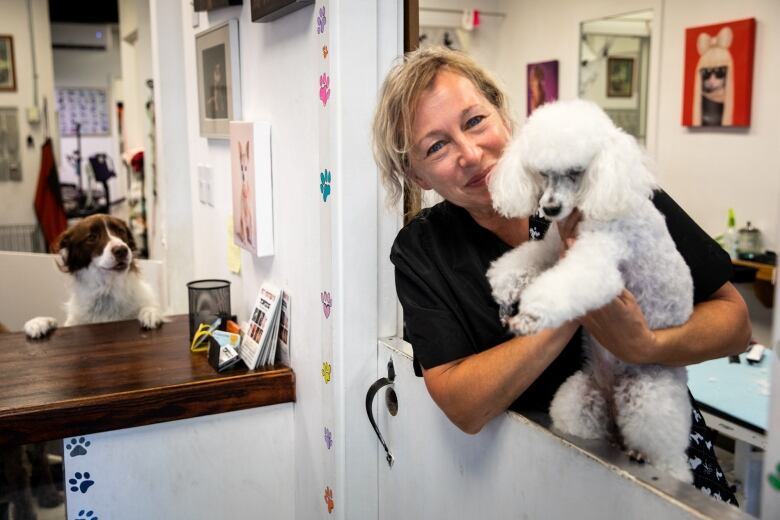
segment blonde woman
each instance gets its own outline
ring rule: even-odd
[[[696,307],[690,321],[678,328],[650,331],[633,296],[626,291],[610,304],[572,323],[531,336],[514,337],[503,328],[485,274],[491,262],[513,247],[546,233],[547,223],[535,218],[506,219],[494,211],[486,181],[513,132],[505,94],[494,79],[466,55],[441,48],[428,48],[411,53],[388,74],[381,91],[373,125],[375,157],[390,202],[398,201],[405,181],[421,189],[436,191],[445,201],[420,212],[396,237],[391,253],[399,299],[403,307],[405,336],[414,349],[415,360],[432,398],[454,424],[467,433],[476,433],[507,408],[546,410],[556,389],[581,366],[580,324],[617,357],[635,363],[653,363],[681,366],[744,351],[750,332],[746,308],[736,289],[729,282],[731,270],[728,257],[664,192],[656,192],[653,203],[665,214],[670,232],[694,274]],[[694,485],[716,491],[721,498],[736,504],[711,449],[692,442],[688,452],[694,467]],[[692,434],[711,442],[711,435],[696,410]],[[577,220],[569,220],[557,229],[564,240],[572,240]]]

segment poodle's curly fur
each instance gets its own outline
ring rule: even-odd
[[[614,126],[608,116],[593,103],[579,100],[548,104],[536,110],[518,136],[508,146],[488,183],[495,208],[506,217],[526,217],[538,211],[555,222],[564,219],[577,207],[582,214],[575,243],[559,260],[561,243],[555,224],[541,241],[528,241],[494,261],[487,274],[494,295],[510,328],[517,334],[533,334],[544,328],[556,327],[611,302],[625,288],[633,293],[651,329],[682,325],[690,316],[693,304],[693,285],[689,268],[677,250],[667,230],[664,216],[652,205],[651,196],[656,185],[647,158],[633,138]],[[584,332],[583,344],[587,354],[586,366],[568,379],[558,390],[549,409],[555,427],[565,433],[587,438],[605,438],[615,435],[627,450],[645,455],[652,464],[687,482],[693,481],[686,456],[691,423],[691,407],[687,391],[687,369],[623,363]],[[513,317],[505,313],[518,306]]]

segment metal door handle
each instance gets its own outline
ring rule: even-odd
[[[391,468],[393,464],[394,458],[380,432],[373,415],[372,406],[375,395],[381,388],[393,384],[395,376],[394,366],[391,358],[388,363],[388,376],[381,378],[371,385],[366,396],[366,411],[370,422],[376,434],[386,453],[386,460]]]

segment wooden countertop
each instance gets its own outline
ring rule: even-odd
[[[278,365],[254,371],[241,367],[218,373],[207,363],[205,352],[191,353],[189,348],[188,316],[177,316],[157,330],[143,331],[136,320],[61,328],[42,340],[28,340],[22,332],[0,334],[0,445],[28,443],[151,424],[294,401],[295,397],[295,378],[291,368]]]

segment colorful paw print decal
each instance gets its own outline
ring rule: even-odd
[[[322,371],[321,369],[322,376],[326,384],[330,382],[331,378],[332,367],[331,366],[328,362],[323,362],[322,367]]]
[[[322,52],[324,60],[325,59],[327,59],[328,51],[329,53],[327,45],[324,45],[322,48]]]
[[[769,473],[768,480],[770,484],[775,490],[780,491],[780,463],[778,463],[775,469],[775,473]]]
[[[324,499],[326,503],[329,515],[333,511],[334,507],[333,493],[331,489],[332,488],[326,487],[325,490],[324,495]]]
[[[321,303],[322,301],[324,315],[326,319],[330,316],[332,305],[332,301],[330,293],[326,291],[321,293]]]
[[[325,31],[326,21],[327,23],[326,17],[325,8],[323,5],[319,10],[319,12],[316,23],[318,24],[316,28],[317,34],[323,34]]]
[[[326,106],[330,95],[330,79],[327,73],[323,73],[319,79],[319,84],[320,88],[319,93],[319,97],[323,105]]]
[[[324,438],[325,444],[328,450],[330,450],[333,444],[332,434],[330,430],[326,427],[324,429]]]
[[[331,178],[332,180],[331,172],[327,169],[326,169],[320,173],[320,189],[324,202],[327,202],[327,199],[331,192]]]

